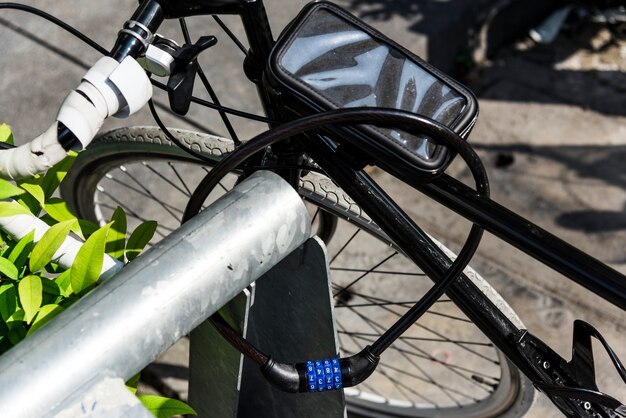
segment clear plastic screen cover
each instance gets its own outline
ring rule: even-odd
[[[467,106],[467,98],[441,79],[437,77],[394,47],[374,38],[361,28],[324,8],[319,8],[306,18],[290,41],[285,45],[277,63],[282,72],[286,72],[297,82],[303,83],[336,108],[367,107],[380,107],[402,109],[431,118],[451,128]],[[427,138],[414,136],[400,131],[375,128],[377,132],[395,141],[422,160],[427,165],[441,159],[441,149]]]

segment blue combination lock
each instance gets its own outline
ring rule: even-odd
[[[335,358],[321,360],[307,361],[306,363],[306,367],[308,390],[310,392],[320,392],[334,390],[338,390],[342,388],[341,368],[340,365],[339,360],[336,356]]]

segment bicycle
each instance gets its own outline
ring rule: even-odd
[[[218,185],[216,171],[240,173],[260,168],[278,170],[298,188],[300,180],[296,170],[310,171],[303,179],[302,195],[319,208],[314,216],[317,233],[332,247],[344,232],[337,226],[338,218],[346,218],[360,230],[365,230],[383,242],[383,247],[393,246],[398,249],[374,263],[376,269],[392,258],[408,253],[431,277],[456,276],[447,272],[452,256],[429,238],[360,170],[364,165],[363,156],[343,131],[332,131],[317,139],[305,136],[298,137],[312,161],[298,159],[301,153],[275,144],[273,150],[278,157],[257,154],[279,136],[299,135],[309,129],[333,122],[342,125],[375,121],[394,127],[401,126],[409,132],[417,126],[431,137],[441,140],[471,161],[473,156],[456,133],[429,120],[399,112],[364,109],[331,113],[280,125],[268,134],[242,146],[213,136],[173,130],[138,128],[122,129],[105,135],[84,154],[63,187],[80,215],[99,221],[105,220],[107,207],[98,200],[107,193],[99,183],[102,178],[117,181],[108,172],[124,163],[123,173],[130,173],[126,165],[147,155],[151,158],[186,162],[198,166],[200,162],[171,145],[179,136],[205,153],[203,164],[217,165],[223,155],[231,155],[192,193],[184,182],[178,188],[192,197],[185,216],[190,216],[201,208],[208,190]],[[501,351],[495,351],[487,344],[469,339],[462,341],[441,336],[459,352],[485,360],[495,368],[494,373],[464,369],[450,364],[412,342],[425,339],[414,335],[387,337],[388,325],[380,325],[367,308],[378,307],[381,320],[401,315],[396,309],[407,310],[410,301],[394,295],[380,297],[384,290],[377,286],[375,296],[351,291],[352,280],[334,276],[338,291],[338,308],[345,307],[365,325],[354,333],[339,326],[349,342],[341,350],[346,354],[355,354],[366,344],[376,345],[377,336],[385,333],[383,348],[397,337],[403,345],[389,363],[381,363],[380,379],[396,383],[382,404],[365,390],[355,391],[349,402],[357,414],[397,416],[439,414],[485,416],[522,413],[532,398],[531,380],[551,397],[566,414],[576,417],[592,410],[603,416],[620,407],[609,398],[579,388],[593,389],[594,382],[569,375],[589,367],[577,363],[570,367],[559,364],[559,357],[530,334],[522,331],[522,324],[495,291],[479,276],[467,271],[468,280],[453,282],[450,288],[440,285],[437,292],[448,290],[450,297],[481,329]],[[624,307],[624,287],[621,276],[556,240],[554,248],[548,248],[539,239],[551,236],[487,199],[488,190],[477,167],[479,194],[441,173],[441,166],[414,179],[415,170],[397,169],[398,156],[369,142],[366,162],[374,161],[411,186],[441,201],[475,222],[564,271],[619,306]],[[263,98],[262,68],[273,46],[266,15],[259,1],[243,4],[233,1],[216,6],[198,2],[192,13],[240,13],[251,41],[251,52],[247,52],[248,76],[258,83]],[[169,17],[181,17],[190,13],[187,3],[145,1],[118,38],[114,55],[124,58],[126,49],[143,52],[160,19],[154,17],[164,12]],[[401,402],[407,389],[393,381],[391,373],[414,374],[403,369],[407,364],[418,370],[422,367],[406,359],[411,356],[425,360],[425,364],[439,366],[459,379],[448,387],[440,383],[433,385],[444,399],[442,404],[429,406],[423,394],[410,394],[420,400]],[[157,37],[164,51],[192,56],[184,59],[176,84],[188,93],[189,74],[195,75],[194,56],[213,41],[207,38],[194,46],[186,33],[186,49]],[[270,98],[264,98],[269,117],[248,116],[273,124],[286,118]],[[171,104],[183,114],[192,97],[175,93]],[[487,397],[475,403],[474,394],[460,393],[458,387],[471,384]],[[453,314],[433,311],[432,315],[462,323],[466,321]],[[341,267],[337,272],[371,273],[373,269]],[[559,252],[580,257],[568,265],[558,258]],[[338,250],[344,252],[357,235],[348,234],[348,242],[339,241]],[[578,334],[596,336],[591,328],[580,325]],[[164,171],[141,163],[137,165],[159,175]],[[454,266],[459,272],[465,262],[470,250]],[[609,284],[590,272],[591,268],[600,270]],[[256,157],[247,165],[237,158],[242,155]],[[174,176],[182,180],[182,176],[172,165],[165,163]],[[413,277],[414,271],[400,270],[398,277]],[[338,153],[335,141],[343,145],[351,152]],[[160,200],[159,205],[170,213],[176,209]],[[546,361],[554,366],[549,375],[541,365]],[[318,173],[321,168],[341,189]],[[491,358],[473,347],[485,347]],[[432,375],[424,374],[421,379],[434,382]],[[368,367],[379,361],[370,355]],[[428,306],[427,302],[418,304],[420,312]],[[536,364],[536,355],[548,359]],[[517,367],[531,379],[520,377]],[[161,175],[161,179],[172,186],[172,181]],[[361,307],[367,314],[352,312]],[[565,394],[558,386],[571,388]],[[372,149],[383,154],[374,158]],[[152,193],[139,189],[146,198]],[[378,271],[378,275],[388,275],[390,271]],[[322,143],[327,155],[318,150]],[[347,155],[355,156],[346,163]],[[342,259],[332,256],[331,262]],[[584,341],[577,347],[586,348]],[[388,400],[397,395],[399,400]]]

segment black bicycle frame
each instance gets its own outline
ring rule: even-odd
[[[392,174],[476,224],[480,226],[622,309],[626,311],[626,277],[592,257],[586,254],[532,223],[448,176],[444,175],[429,184],[415,184],[413,173],[400,171]],[[420,229],[394,221],[406,216],[401,210],[369,176],[352,168],[336,154],[328,144],[322,146],[311,139],[303,138],[302,143],[304,149],[345,192],[402,248],[409,248],[417,254],[419,266],[431,277],[442,277],[452,262]],[[176,18],[203,14],[240,14],[250,45],[250,52],[245,64],[246,74],[255,83],[267,114],[275,121],[281,110],[271,99],[259,76],[264,70],[271,48],[274,43],[266,13],[261,0],[155,0],[162,6],[166,18]],[[518,344],[530,334],[518,328],[465,276],[462,280],[457,280],[446,293],[478,327],[534,384],[553,382],[553,377],[543,372]],[[568,415],[576,416],[571,406],[552,396],[553,401]]]

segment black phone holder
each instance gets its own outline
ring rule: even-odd
[[[275,93],[274,99],[281,102],[293,118],[309,115],[317,112],[342,108],[373,107],[399,109],[425,116],[445,125],[465,139],[476,121],[478,110],[477,100],[469,90],[338,6],[325,2],[316,2],[307,5],[281,35],[271,54],[265,76],[266,82]],[[399,129],[366,126],[357,128],[344,128],[342,134],[360,137],[383,144],[413,164],[418,174],[432,175],[443,172],[453,157],[451,152],[428,137],[411,135]]]

